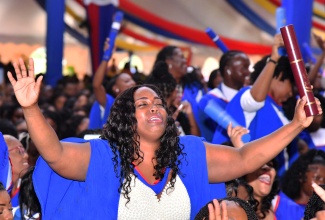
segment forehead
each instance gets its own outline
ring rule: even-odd
[[[117,79],[115,80],[118,81],[124,81],[132,78],[131,77],[129,74],[125,73],[121,73]]]
[[[320,172],[324,172],[325,174],[325,165],[321,164],[312,164],[308,166],[309,170],[309,171],[318,172],[316,171]]]
[[[151,89],[147,87],[142,87],[135,91],[134,95],[134,99],[135,101],[140,98],[148,98],[159,97],[156,92]]]
[[[14,138],[5,138],[5,143],[6,141],[9,150],[14,147],[21,145],[20,141]]]
[[[183,53],[181,49],[180,48],[176,48],[173,50],[173,54],[176,55],[182,55]]]
[[[233,201],[225,201],[227,206],[228,218],[232,220],[232,219],[237,220],[243,220],[247,219],[247,215],[245,211],[240,205]]]
[[[0,200],[1,202],[0,203],[4,203],[2,202],[9,203],[10,201],[10,197],[8,193],[6,192],[8,191],[3,190],[1,191],[0,192]]]

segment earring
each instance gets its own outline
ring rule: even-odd
[[[170,64],[168,66],[170,70],[172,68],[172,64]]]
[[[115,91],[117,94],[119,91],[118,87]]]
[[[231,75],[231,72],[228,68],[227,70],[227,74],[230,75]]]

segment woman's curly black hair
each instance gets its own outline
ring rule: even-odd
[[[185,156],[183,152],[183,147],[179,142],[179,138],[177,134],[177,128],[161,92],[156,86],[145,84],[143,85],[138,85],[126,90],[117,97],[112,107],[106,124],[105,124],[101,138],[107,139],[114,155],[112,159],[116,176],[119,177],[120,184],[119,191],[128,200],[127,204],[130,200],[129,194],[131,191],[131,187],[132,173],[134,176],[134,169],[135,165],[133,163],[137,160],[143,161],[143,157],[144,153],[140,150],[140,137],[137,131],[137,120],[135,116],[134,94],[139,88],[146,87],[153,90],[163,101],[163,105],[167,112],[167,123],[165,132],[160,139],[161,144],[159,149],[155,153],[157,163],[154,167],[155,171],[154,175],[156,179],[162,179],[164,176],[164,171],[167,166],[172,169],[172,175],[170,180],[171,188],[173,188],[176,180],[176,175],[181,174],[179,168],[181,161]]]
[[[325,209],[325,203],[314,191],[313,194],[310,198],[305,209],[304,216],[304,220],[309,220],[316,217],[316,214],[317,212]],[[318,185],[321,187],[324,189],[325,189],[325,185]]]
[[[312,149],[302,155],[293,163],[285,174],[282,181],[281,180],[282,186],[282,190],[287,196],[293,200],[295,200],[299,198],[301,189],[301,185],[302,181],[305,181],[306,177],[306,173],[308,170],[309,165],[314,164],[321,164],[325,166],[325,152],[321,150]]]
[[[255,212],[249,203],[237,197],[225,197],[227,198],[218,199],[219,204],[220,203],[223,201],[233,201],[241,207],[243,208],[247,216],[247,219],[250,220],[256,220],[258,219],[256,214]],[[212,203],[211,204],[213,205],[213,203],[211,200],[210,202],[205,205],[205,206],[200,209],[199,213],[195,216],[195,220],[199,220],[208,219],[209,217],[208,204]]]

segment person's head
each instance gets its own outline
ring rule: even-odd
[[[85,93],[81,92],[82,93],[77,94],[74,105],[73,104],[73,109],[78,109],[88,105],[89,101],[89,97]]]
[[[130,88],[135,85],[135,83],[132,77],[127,73],[119,73],[111,78],[108,82],[106,88],[108,93],[112,95],[114,97],[116,97],[121,93],[127,89]]]
[[[257,215],[261,218],[265,218],[265,217],[270,210],[272,206],[272,201],[279,192],[279,182],[276,171],[277,164],[275,159],[274,159],[255,171],[244,176],[243,178],[253,189],[253,193],[254,199],[258,201],[258,206],[256,210]]]
[[[156,57],[154,64],[154,66],[157,62],[162,61],[166,62],[168,66],[170,72],[178,83],[180,82],[180,81],[186,73],[187,71],[187,62],[185,57],[181,49],[175,46],[166,46],[160,50]]]
[[[57,111],[59,111],[63,110],[65,103],[68,99],[67,95],[66,95],[61,91],[56,90],[53,95],[50,101],[50,103],[54,106]]]
[[[304,220],[308,220],[312,219],[316,217],[316,213],[319,211],[325,210],[325,203],[320,197],[317,193],[313,192],[313,193],[308,202],[305,209],[304,216]],[[325,189],[325,185],[319,185],[324,189]]]
[[[0,220],[12,220],[13,218],[12,210],[13,210],[11,202],[11,199],[7,191],[2,183],[0,181]]]
[[[293,200],[296,201],[303,198],[306,198],[306,204],[313,192],[312,182],[319,184],[325,184],[325,152],[321,150],[311,149],[306,153],[302,155],[293,163],[285,174],[282,183],[282,189],[285,194]]]
[[[170,112],[168,109],[162,94],[158,88],[152,85],[137,85],[126,90],[116,98],[109,115],[107,123],[104,125],[102,138],[107,139],[114,154],[113,161],[116,167],[121,164],[120,174],[116,169],[115,171],[120,178],[120,190],[123,190],[123,196],[129,200],[129,194],[131,190],[130,185],[131,178],[130,175],[134,173],[134,162],[139,163],[143,162],[143,156],[145,153],[141,147],[141,143],[145,142],[150,143],[155,153],[155,159],[157,163],[154,175],[157,179],[164,177],[163,168],[169,167],[173,170],[171,180],[173,188],[176,176],[179,172],[179,156],[182,155],[182,148],[179,144],[179,139],[177,133],[177,128]]]
[[[2,117],[7,119],[11,121],[15,126],[17,122],[24,119],[23,111],[21,107],[21,106],[16,103],[12,104],[4,105],[2,111]]]
[[[202,89],[206,92],[208,90],[207,86],[207,82],[205,80],[200,68],[198,67],[192,66],[188,66],[187,71],[187,73],[184,78],[184,82],[185,84],[195,88]]]
[[[16,138],[12,136],[8,135],[3,135],[5,141],[8,147],[9,157],[11,162],[12,168],[13,177],[13,182],[16,183],[21,176],[25,174],[25,173],[29,167],[28,160],[28,155],[25,150],[20,141]]]
[[[250,72],[249,68],[250,64],[250,61],[248,57],[244,52],[235,50],[230,50],[225,53],[224,53],[220,59],[220,65],[219,69],[222,77],[223,77],[223,82],[229,87],[238,90],[243,87],[246,78],[250,76]]]
[[[10,120],[6,119],[1,119],[0,117],[0,132],[1,130],[2,134],[5,134],[13,136],[18,139],[18,133],[17,129],[14,124]]]
[[[158,87],[163,94],[164,98],[167,102],[167,106],[171,106],[173,102],[176,98],[176,82],[172,75],[169,72],[168,67],[166,63],[162,61],[159,62],[158,61],[150,75],[147,78],[146,83],[148,84],[152,84]]]
[[[255,212],[251,206],[245,201],[237,197],[227,197],[222,199],[218,199],[219,204],[223,201],[226,202],[226,203],[228,218],[232,220],[246,220],[244,219],[251,220],[256,220],[258,219]],[[208,204],[212,204],[213,205],[212,201],[208,202],[204,207],[203,206],[197,215],[195,216],[195,220],[208,220],[209,218]],[[221,212],[222,214],[222,210],[220,210]]]
[[[207,84],[210,89],[214,89],[214,88],[218,87],[223,80],[223,78],[222,77],[219,69],[216,69],[214,70],[210,73],[208,82]]]
[[[19,204],[20,208],[21,216],[25,216],[29,218],[30,220],[33,216],[35,220],[35,218],[39,218],[40,216],[41,211],[41,207],[38,199],[34,189],[32,177],[34,169],[34,167],[31,167],[23,176],[21,182],[19,198]]]
[[[281,56],[275,68],[269,91],[270,96],[273,98],[276,103],[281,104],[289,99],[293,94],[294,79],[290,64],[288,57],[284,56]],[[252,74],[251,75],[251,82],[254,83],[266,65],[267,63],[267,59],[271,56],[265,56],[264,58],[257,62],[254,66],[254,70]]]

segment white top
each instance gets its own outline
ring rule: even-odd
[[[249,127],[256,114],[256,112],[264,106],[265,102],[266,101],[258,102],[252,97],[251,92],[250,94],[251,89],[249,89],[245,91],[241,97],[240,103],[242,108],[243,108],[244,112],[245,119],[246,123],[246,127]],[[283,124],[284,125],[289,123],[289,121],[285,116],[282,111],[280,111],[277,107],[272,104],[272,106],[274,109],[279,118]]]
[[[174,220],[190,219],[190,215],[191,207],[190,199],[187,191],[181,179],[177,175],[175,184],[173,189],[168,189],[170,182],[167,183],[161,195],[160,199],[158,199],[155,192],[143,183],[137,178],[132,174],[131,191],[128,196],[131,198],[130,202],[126,204],[127,201],[121,193],[120,197],[118,211],[118,219],[132,219],[136,220],[140,219],[161,220],[169,220],[176,219]]]
[[[211,94],[226,101],[231,101],[233,97],[237,94],[238,90],[233,89],[227,86],[222,82],[220,86],[221,86],[221,89],[220,89],[217,87],[209,91],[208,94]]]
[[[321,128],[319,129],[315,132],[311,132],[310,135],[316,147],[318,147],[325,146],[325,128]]]

